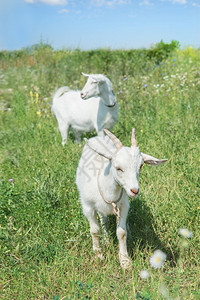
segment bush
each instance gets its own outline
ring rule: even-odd
[[[174,40],[171,41],[171,43],[165,43],[161,40],[160,42],[155,45],[155,47],[149,50],[147,50],[147,56],[151,59],[155,59],[156,63],[158,64],[169,56],[169,55],[180,47],[180,43],[178,41]]]

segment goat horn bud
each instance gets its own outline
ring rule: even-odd
[[[133,128],[132,131],[132,135],[131,140],[132,146],[136,146],[137,148],[137,142],[135,136],[135,128]]]
[[[106,129],[104,129],[104,131],[113,142],[116,148],[118,149],[122,147],[123,147],[123,146],[120,140],[113,134],[108,130]]]

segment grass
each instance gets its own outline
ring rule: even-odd
[[[72,299],[199,299],[200,295],[199,249],[200,237],[199,217],[200,213],[199,194],[199,139],[200,51],[192,49],[178,50],[159,63],[147,57],[144,50],[122,51],[100,50],[84,52],[67,50],[57,51],[45,47],[30,54],[25,51],[0,53],[1,101],[1,183],[0,200],[1,299],[49,299],[53,300]],[[119,105],[119,119],[113,131],[126,146],[130,145],[131,128],[136,127],[136,137],[141,151],[159,158],[169,158],[169,162],[159,168],[144,167],[140,176],[140,187],[141,191],[139,199],[130,200],[128,248],[132,261],[132,269],[128,271],[121,271],[118,259],[118,245],[115,233],[115,219],[112,215],[109,220],[111,231],[108,244],[101,238],[105,259],[102,263],[94,258],[88,223],[82,212],[75,183],[75,173],[84,142],[79,146],[73,143],[72,133],[67,144],[63,149],[60,135],[57,129],[57,123],[50,110],[51,96],[57,87],[67,85],[74,89],[82,89],[86,79],[80,75],[81,71],[88,73],[105,73],[111,80]],[[163,250],[167,255],[167,259],[162,269],[154,270],[149,263],[149,259],[155,249]],[[192,239],[185,240],[179,236],[179,228],[189,228],[193,233]],[[149,271],[150,277],[146,280],[142,280],[139,275],[140,271],[145,269]]]

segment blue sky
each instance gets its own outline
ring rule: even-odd
[[[200,0],[91,0],[0,0],[0,50],[12,50],[19,49],[30,46],[39,42],[42,40],[49,43],[56,49],[67,48],[71,49],[78,48],[85,50],[90,49],[103,48],[107,47],[113,49],[148,48],[162,39],[165,42],[169,42],[174,39],[179,41],[182,47],[189,46],[200,47]]]

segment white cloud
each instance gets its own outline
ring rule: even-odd
[[[104,6],[108,6],[112,7],[117,5],[121,5],[128,4],[132,1],[128,0],[90,0],[90,4],[94,6],[100,7]]]
[[[59,12],[60,14],[67,13],[70,11],[66,9],[63,9],[59,10]]]
[[[172,0],[172,2],[176,4],[176,3],[179,4],[186,4],[187,2],[187,0]]]
[[[178,4],[183,5],[187,4],[187,0],[160,0],[163,2],[170,2],[174,4]]]
[[[25,0],[25,2],[30,3],[34,3],[32,4],[39,2],[49,5],[67,5],[67,0]]]
[[[148,0],[144,0],[138,4],[141,6],[146,5],[144,6],[149,6],[154,5]]]
[[[193,2],[192,5],[193,7],[197,7],[200,8],[200,3]]]
[[[105,1],[103,0],[91,0],[90,3],[95,6],[103,6]]]

